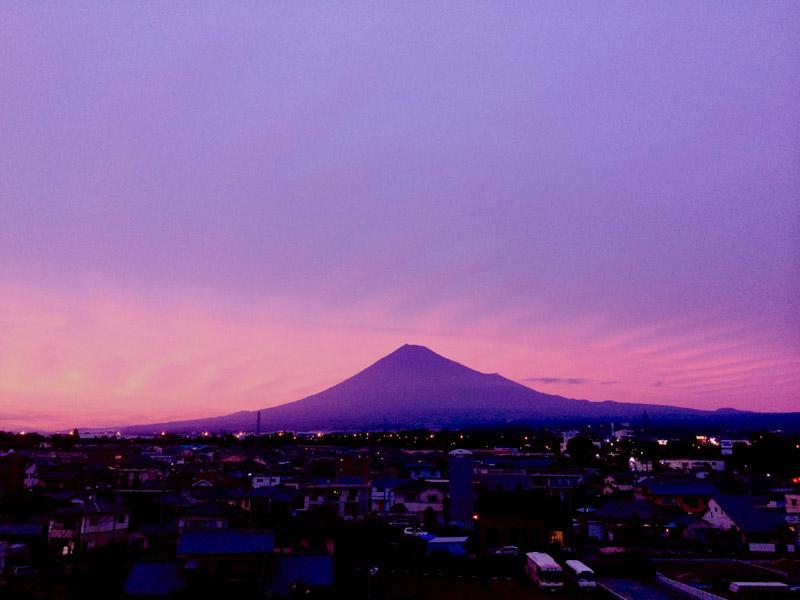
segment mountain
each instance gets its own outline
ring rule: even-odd
[[[501,424],[512,422],[541,423],[613,420],[640,420],[645,410],[651,418],[673,422],[718,419],[740,421],[742,416],[757,414],[736,411],[720,413],[670,406],[570,399],[540,392],[496,374],[484,374],[439,355],[424,346],[404,345],[352,377],[321,392],[293,402],[261,410],[261,431],[292,430],[296,431],[390,429],[421,427],[441,428]],[[223,431],[254,431],[257,411],[243,411],[218,417],[126,427],[121,429],[128,433]]]

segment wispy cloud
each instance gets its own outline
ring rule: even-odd
[[[533,383],[554,384],[583,385],[593,383],[590,379],[570,377],[569,378],[555,377],[543,377],[530,377],[523,379],[523,381]]]

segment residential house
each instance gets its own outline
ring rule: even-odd
[[[371,485],[370,502],[370,512],[381,515],[385,515],[391,512],[391,507],[397,504],[396,495],[396,491],[397,487],[407,484],[410,480],[406,478],[388,477],[382,477],[374,480]]]
[[[447,481],[431,481],[415,479],[394,488],[394,504],[389,508],[393,513],[397,513],[414,516],[417,522],[429,525],[442,524],[444,516],[444,506],[447,493]]]
[[[603,478],[602,494],[605,496],[614,495],[633,495],[635,478],[631,472],[620,472],[618,473],[610,473]]]
[[[305,592],[311,592],[313,597],[314,590],[330,588],[334,582],[333,556],[329,554],[283,553],[274,553],[268,558],[265,591],[269,594],[273,594],[283,597],[292,594],[300,595]]]
[[[634,472],[643,472],[648,473],[653,471],[653,461],[648,459],[642,458],[638,458],[631,456],[628,462],[629,469]]]
[[[135,457],[137,458],[129,460],[123,465],[109,467],[112,479],[116,488],[128,490],[139,489],[148,481],[161,481],[164,477],[164,467],[155,461],[147,458]]]
[[[129,528],[130,511],[126,506],[115,500],[109,500],[93,494],[73,496],[68,506],[54,510],[49,514],[47,533],[48,543],[58,554],[68,555],[106,545],[115,542],[126,540]]]
[[[605,500],[601,506],[595,510],[579,512],[579,526],[583,535],[606,542],[613,542],[617,544],[635,544],[670,538],[680,537],[697,517],[683,513],[675,506],[662,506],[645,499],[629,498]]]
[[[331,510],[342,519],[350,521],[363,519],[368,515],[370,507],[370,485],[364,480],[358,477],[352,478],[345,477],[334,481],[309,485],[304,488],[304,510],[316,509],[325,507]]]
[[[406,471],[411,479],[436,479],[442,476],[441,470],[434,462],[421,461],[409,462],[404,465]]]
[[[211,502],[199,502],[195,504],[181,508],[178,513],[177,524],[179,531],[190,530],[202,530],[225,529],[229,528],[232,516],[238,512],[235,508],[226,503],[210,501]]]
[[[252,477],[251,482],[251,486],[255,489],[266,487],[275,487],[280,485],[282,479],[280,475],[257,475]]]
[[[793,544],[795,540],[789,531],[783,511],[767,507],[767,498],[763,496],[724,494],[717,494],[709,500],[708,509],[701,519],[715,529],[726,534],[727,540],[747,545],[751,551],[774,552],[787,544]]]
[[[667,469],[685,472],[702,471],[710,471],[721,472],[725,470],[725,461],[721,459],[705,459],[683,458],[677,458],[673,459],[663,459],[659,461],[659,464]]]
[[[644,496],[658,506],[665,507],[675,507],[688,514],[702,515],[706,512],[710,498],[719,493],[716,487],[708,483],[697,481],[675,481],[651,481],[644,484],[643,488]]]
[[[224,597],[236,597],[237,587],[248,587],[264,581],[268,559],[274,548],[274,537],[271,532],[226,530],[186,530],[179,536],[175,557],[184,561],[186,574],[190,583],[196,586],[222,586],[218,588],[204,588],[211,592],[217,589],[220,593],[224,590]]]

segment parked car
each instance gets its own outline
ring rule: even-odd
[[[497,549],[494,553],[495,555],[516,556],[520,555],[520,551],[518,547],[513,545],[507,545]]]

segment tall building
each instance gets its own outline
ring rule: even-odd
[[[474,474],[474,462],[471,451],[463,450],[452,450],[449,456],[449,496],[450,500],[448,522],[452,525],[470,529],[472,525],[475,498],[473,482]]]

